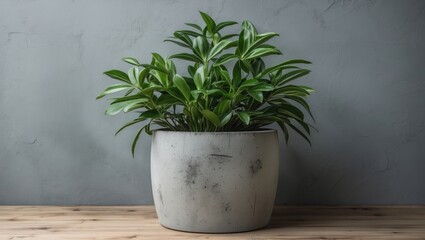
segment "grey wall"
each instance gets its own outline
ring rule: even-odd
[[[115,130],[132,117],[127,115],[113,117],[103,116],[107,101],[95,101],[95,97],[104,87],[113,82],[100,74],[106,69],[128,67],[119,60],[124,56],[134,56],[148,62],[150,52],[154,51],[167,55],[176,50],[175,46],[161,41],[186,22],[201,22],[197,10],[203,10],[220,20],[251,20],[260,31],[275,31],[281,33],[281,37],[273,42],[285,52],[285,58],[303,58],[312,60],[312,73],[303,82],[316,88],[317,92],[310,100],[319,132],[313,134],[311,147],[294,134],[289,145],[282,144],[281,174],[277,202],[289,204],[425,204],[425,1],[290,1],[217,1],[195,0],[185,1],[95,0],[91,1],[77,0],[2,0],[0,4],[0,204],[152,204],[149,168],[150,139],[145,135],[141,140],[134,160],[131,156],[130,147],[135,128],[114,138]]]

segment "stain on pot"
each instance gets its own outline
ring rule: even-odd
[[[232,209],[230,203],[231,202],[228,202],[224,204],[223,207],[225,212],[230,212]]]
[[[233,157],[229,155],[219,154],[210,154],[210,156],[221,158],[231,158]]]
[[[214,161],[220,164],[227,162],[231,160],[233,156],[222,154],[210,154],[208,157],[208,158],[210,161]]]
[[[257,199],[257,194],[255,194],[254,199],[254,203],[252,209],[253,207],[253,216],[255,216],[256,203]]]
[[[197,163],[189,162],[186,169],[186,175],[185,179],[186,185],[188,185],[195,184],[195,180],[197,177],[199,173],[199,169],[200,167],[199,163]]]
[[[211,191],[216,194],[220,192],[220,184],[218,183],[216,183],[211,186]]]
[[[249,167],[252,174],[253,175],[255,175],[261,168],[262,170],[263,165],[262,167],[262,161],[259,159],[254,160],[256,161],[252,161]]]
[[[157,191],[162,205],[164,205],[162,193],[161,189],[161,185],[160,184]]]

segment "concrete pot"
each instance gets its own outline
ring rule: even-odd
[[[151,169],[152,185],[155,207],[161,225],[172,229],[193,232],[216,233],[241,232],[261,228],[267,225],[270,219],[274,203],[278,181],[279,149],[278,139],[276,130],[269,130],[238,132],[182,132],[158,130],[154,132],[152,139],[151,156]]]

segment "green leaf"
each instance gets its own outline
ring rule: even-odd
[[[161,86],[167,87],[168,85],[168,74],[165,73],[160,71],[152,70],[150,72],[152,76],[153,76],[163,85]]]
[[[234,37],[239,36],[239,34],[227,34],[229,35],[222,36],[221,39],[222,40],[228,39]],[[235,46],[237,46],[236,44]]]
[[[283,115],[288,118],[292,118],[299,121],[304,122],[304,115],[302,111],[295,106],[289,103],[288,103],[278,106],[278,114],[280,115],[284,114]]]
[[[244,55],[242,59],[247,60],[252,60],[252,59],[264,57],[270,55],[278,55],[282,53],[278,50],[273,48],[265,48],[261,47],[263,48],[257,48],[253,50],[245,55]]]
[[[207,26],[208,31],[211,33],[215,33],[216,25],[215,21],[207,14],[203,12],[200,11],[201,16],[206,24]]]
[[[147,120],[144,118],[140,118],[140,117],[136,119],[135,119],[130,122],[127,123],[120,128],[115,134],[116,135],[123,130],[128,127],[142,121]]]
[[[244,112],[238,112],[237,114],[240,119],[244,124],[245,122],[245,125],[249,125],[250,121],[250,115]]]
[[[285,94],[285,96],[295,95],[296,96],[308,96],[309,94],[309,92],[303,88],[299,86],[293,85],[287,85],[279,88],[275,88],[274,92],[273,90],[273,95]]]
[[[221,37],[219,33],[215,33],[212,38],[212,44],[215,45],[221,40]]]
[[[243,81],[241,85],[240,84],[239,89],[245,88],[248,87],[257,85],[260,82],[256,79],[250,79]]]
[[[158,85],[156,85],[153,83],[152,83],[147,87],[142,89],[141,92],[147,96],[152,96],[154,91],[163,91],[164,89],[164,88]]]
[[[136,58],[130,57],[126,57],[122,59],[123,61],[136,66],[140,66],[140,64]]]
[[[304,130],[307,134],[309,137],[310,135],[310,125],[303,121],[299,120],[296,119],[296,121]]]
[[[176,98],[171,95],[167,94],[162,94],[161,97],[160,95],[156,101],[156,104],[159,105],[168,105],[181,103],[181,101],[180,100]]]
[[[313,120],[314,122],[314,118],[311,112],[310,108],[308,104],[304,99],[303,97],[295,96],[286,96],[285,98],[292,100],[296,102],[302,106],[304,107],[304,108],[308,113]]]
[[[191,94],[196,102],[197,99],[198,101],[199,94],[204,94],[204,96],[206,91],[204,90],[193,90],[192,89]]]
[[[190,46],[192,46],[192,41],[189,36],[183,33],[175,32],[174,33],[174,37],[180,40],[186,44]]]
[[[143,69],[144,70],[140,71],[139,75],[137,79],[138,79],[138,86],[141,87],[142,87],[144,81],[146,77],[149,72],[149,69],[145,69],[147,68]]]
[[[221,41],[213,47],[210,51],[208,55],[207,60],[208,61],[215,57],[218,54],[224,50],[224,49],[232,42],[228,40],[224,40],[222,41]]]
[[[156,110],[154,109],[146,111],[145,111],[142,113],[141,113],[140,117],[142,117],[146,119],[151,118],[161,118],[162,116],[163,115]]]
[[[119,103],[124,102],[131,101],[129,100],[143,99],[144,101],[148,101],[148,98],[147,98],[141,94],[140,93],[138,94],[134,94],[136,95],[122,97],[116,98],[114,98],[114,100],[111,104]]]
[[[185,102],[185,98],[178,88],[176,87],[171,87],[166,90],[168,94],[169,93],[172,96],[178,99],[183,103]]]
[[[250,22],[245,20],[245,21],[242,22],[242,29],[246,30],[251,39],[249,40],[253,40],[253,38],[257,35],[257,31],[253,24]]]
[[[115,84],[108,87],[99,95],[98,95],[96,99],[99,99],[109,94],[124,90],[131,88],[132,88],[132,86],[128,84]]]
[[[136,85],[138,84],[139,70],[137,67],[132,67],[128,72],[128,76],[132,84],[132,85]]]
[[[219,89],[210,89],[205,91],[205,95],[208,96],[210,95],[216,97],[220,97],[224,95],[226,93],[223,90]]]
[[[259,74],[259,73],[265,69],[265,65],[264,61],[260,58],[258,58],[254,60],[251,65],[252,65],[252,75],[255,76]]]
[[[155,70],[161,72],[166,73],[168,74],[167,70],[165,68],[156,66],[151,64],[142,64],[140,65],[146,68],[151,70]]]
[[[200,31],[201,32],[202,32],[202,28],[198,25],[193,23],[185,23],[185,25],[190,26]]]
[[[106,109],[105,114],[108,115],[113,115],[117,114],[123,110],[123,108],[127,105],[124,101],[124,103],[120,102],[121,103],[114,103],[112,104]]]
[[[239,61],[241,68],[244,72],[250,74],[248,73],[253,72],[253,70],[249,60],[241,60]]]
[[[255,49],[262,44],[274,37],[279,36],[279,34],[272,32],[268,33],[266,33],[260,34],[255,37],[255,41],[251,43],[251,44],[247,50],[246,53],[250,53],[251,51]]]
[[[161,66],[163,68],[165,68],[165,61],[162,56],[157,53],[152,53],[152,57],[156,60],[155,61],[157,64],[154,65],[159,66],[157,65]]]
[[[263,93],[260,91],[255,91],[247,90],[247,93],[256,100],[261,103],[263,102]]]
[[[169,38],[171,39],[167,39],[163,41],[166,42],[171,42],[176,44],[182,47],[183,47],[187,48],[192,49],[192,46],[187,44],[183,42],[180,42],[176,40]]]
[[[221,127],[225,126],[230,120],[232,117],[232,112],[227,113],[229,114],[223,115],[225,116],[221,119],[220,126]]]
[[[126,92],[124,96],[127,96],[131,94],[135,89],[136,88],[132,88],[130,89]]]
[[[305,69],[299,69],[287,73],[280,77],[277,81],[277,85],[280,86],[285,84],[293,80],[297,79],[306,75],[310,73],[312,71]]]
[[[217,23],[216,32],[217,32],[224,28],[228,26],[231,26],[239,23],[235,22],[236,21],[224,21],[226,22],[222,22],[218,24]]]
[[[256,78],[261,78],[266,75],[276,71],[279,70],[290,68],[296,68],[298,67],[290,66],[292,64],[310,64],[311,62],[305,60],[301,60],[297,59],[298,60],[290,60],[279,64],[272,67],[266,69],[256,76]]]
[[[273,91],[274,89],[274,88],[271,84],[265,83],[260,83],[258,84],[249,90],[256,91],[262,91],[260,92],[269,91]]]
[[[179,33],[190,36],[195,37],[200,36],[203,34],[199,33],[189,30],[178,30],[180,31],[176,31]]]
[[[132,148],[131,148],[133,159],[134,157],[135,147],[142,131],[146,128],[147,125],[146,125],[140,129],[139,130],[136,135],[134,139],[132,144]]]
[[[244,35],[247,35],[246,30],[242,30],[240,33],[238,41],[238,49],[242,57],[243,55],[247,49],[248,47],[249,42],[246,40],[246,36]]]
[[[202,115],[209,121],[212,123],[217,127],[219,127],[221,123],[221,122],[218,116],[214,113],[206,109],[201,111]]]
[[[133,100],[125,101],[126,105],[123,109],[124,112],[127,112],[146,106],[142,103],[144,103],[148,100],[144,99],[135,99]]]
[[[209,49],[209,44],[205,37],[199,36],[200,37],[196,37],[193,42],[193,47],[194,53],[198,55],[203,61],[206,61],[207,56]]]
[[[243,50],[241,47],[240,51],[241,55],[244,55],[248,49],[249,47],[253,42],[257,33],[257,32],[255,28],[251,23],[247,21],[243,21],[242,25],[243,39],[244,44],[243,46]]]
[[[228,54],[224,54],[217,59],[214,63],[213,66],[215,67],[221,65],[230,61],[234,59],[235,59],[239,58],[234,54],[230,53]]]
[[[229,73],[225,70],[220,70],[220,75],[228,84],[231,88],[233,88],[230,77]]]
[[[176,73],[177,72],[176,67],[173,61],[172,60],[167,58],[166,62],[165,63],[165,67],[167,70],[168,74],[171,74],[169,75],[174,76]]]
[[[282,120],[276,122],[278,123],[278,124],[282,130],[284,134],[285,138],[285,142],[288,143],[289,139],[289,135],[288,130],[284,122],[285,121],[280,121]]]
[[[214,114],[215,113],[219,116],[220,116],[229,111],[230,109],[231,104],[231,100],[222,100],[216,107],[214,110]]]
[[[311,140],[310,142],[309,137],[300,130],[297,127],[290,123],[287,123],[288,127],[289,126],[300,135],[308,142],[311,147]]]
[[[203,62],[200,58],[193,54],[185,53],[180,53],[178,54],[174,54],[169,57],[171,59],[176,58],[189,61],[202,63]]]
[[[190,76],[193,78],[194,75],[197,69],[193,66],[189,65],[187,68],[187,70]]]
[[[110,77],[114,79],[122,81],[126,83],[131,84],[130,80],[128,76],[125,72],[118,70],[110,70],[103,73]]]
[[[189,109],[191,110],[190,113],[191,111],[191,116],[192,116],[197,119],[201,117],[200,116],[198,109],[199,108],[193,107]]]
[[[152,135],[153,132],[152,131],[150,128],[150,124],[152,124],[150,123],[148,124],[147,124],[145,128],[145,132],[149,135]]]
[[[236,89],[239,85],[242,79],[241,78],[241,69],[239,61],[235,63],[232,74],[233,74],[233,87]]]
[[[256,116],[262,115],[265,113],[261,110],[257,110],[259,109],[255,110],[250,110],[242,111],[250,115],[251,117]]]
[[[205,81],[204,70],[204,66],[200,66],[196,71],[193,79],[195,83],[197,90],[198,90],[202,89]]]
[[[189,86],[185,80],[180,75],[176,74],[173,79],[173,81],[176,86],[188,102],[189,100],[190,102],[191,96],[190,88]]]
[[[309,94],[314,92],[316,91],[312,88],[305,86],[298,85],[300,86],[297,86],[303,89],[309,93]]]

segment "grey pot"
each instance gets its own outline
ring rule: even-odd
[[[182,132],[158,130],[154,132],[152,139],[151,156],[151,169],[152,185],[155,207],[161,225],[172,229],[193,232],[216,233],[241,232],[261,228],[267,225],[270,219],[273,208],[277,187],[279,163],[279,144],[276,130],[269,130],[238,132]]]

